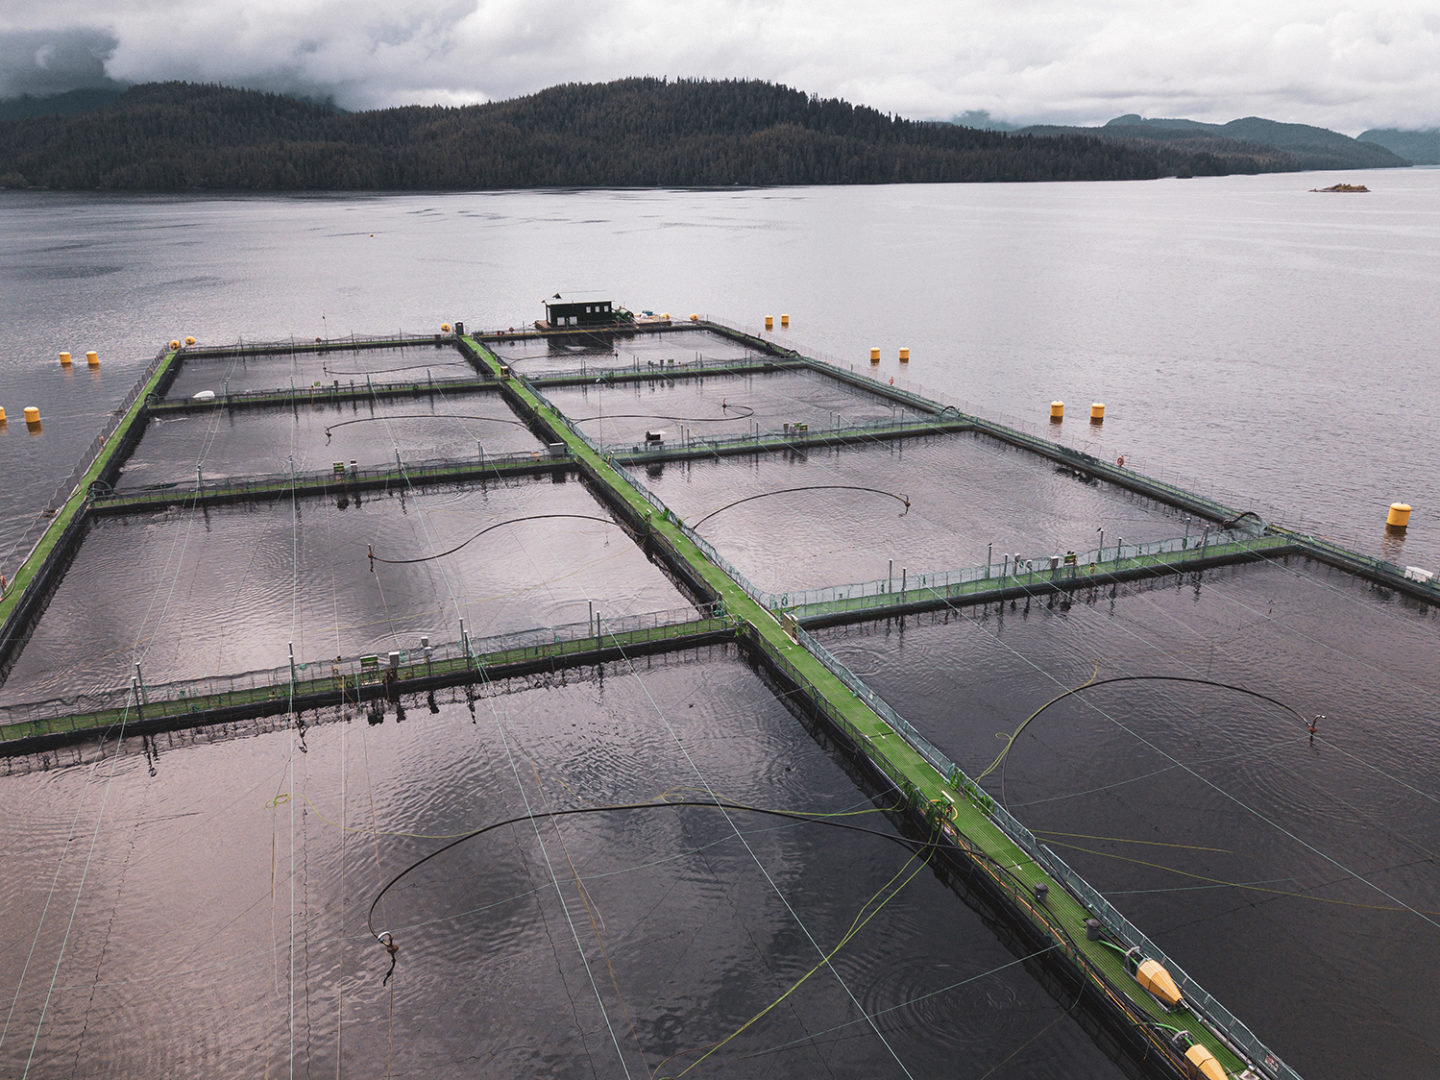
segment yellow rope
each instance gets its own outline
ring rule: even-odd
[[[1052,836],[1094,840],[1101,840],[1121,843],[1172,848],[1228,854],[1234,854],[1234,850],[1214,847],[1125,838],[1110,836],[1064,832],[1049,830],[1033,830],[1036,836]]]
[[[887,882],[882,885],[859,909],[850,927],[835,946],[778,997],[729,1034],[709,1047],[704,1054],[672,1078],[665,1080],[677,1080],[684,1076],[783,1002],[821,968],[829,964],[832,958],[859,933],[861,929],[893,899],[928,865],[929,855],[928,851],[922,859],[918,854],[912,854]],[[895,882],[916,859],[920,859],[920,864],[866,915],[866,911]],[[691,1050],[672,1055],[666,1061],[695,1051]]]
[[[1208,883],[1321,903],[1367,910],[1391,912],[1417,912],[1423,915],[1440,915],[1440,911],[1416,909],[1405,907],[1372,904],[1318,896],[1311,894],[1244,883],[1204,875],[1144,860],[1057,841],[1056,845],[1085,853],[1137,864]]]
[[[1015,741],[1029,723],[1045,710],[1060,700],[1092,684],[1098,677],[1099,664],[1097,660],[1091,678],[1079,686],[1063,692],[1045,703],[1024,719],[1008,737],[1002,732],[996,733],[997,738],[1005,739],[1005,745],[995,759],[973,779],[978,782],[999,767],[1012,748]]]

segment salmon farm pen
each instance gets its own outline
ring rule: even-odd
[[[1363,1047],[1382,1075],[1429,1050],[1377,1037],[1371,1025],[1284,1006],[1289,985],[1323,998],[1323,977],[1286,941],[1392,957],[1384,922],[1440,909],[1423,719],[1405,710],[1408,689],[1433,692],[1439,599],[1429,577],[1207,494],[699,316],[474,333],[165,349],[0,572],[0,788],[7,823],[49,805],[84,768],[119,771],[115,814],[143,821],[141,772],[218,769],[214,805],[231,807],[214,842],[235,849],[235,878],[190,844],[195,871],[242,883],[265,879],[273,903],[279,850],[317,882],[301,917],[292,906],[289,943],[101,837],[98,858],[120,876],[79,918],[112,919],[116,905],[224,940],[233,928],[264,935],[266,958],[237,964],[205,1025],[213,1062],[236,1074],[281,1068],[294,1046],[296,918],[309,965],[301,1005],[334,1013],[304,1051],[312,1064],[378,1060],[436,1075],[459,1059],[499,1073],[589,1069],[617,1057],[623,1074],[872,1074],[952,1068],[967,1053],[982,1073],[1051,1032],[1080,1074],[1287,1080],[1329,1075],[1329,1030]],[[107,977],[56,999],[18,970],[16,1022],[54,1026],[30,1051],[56,1067],[84,1053],[65,1041],[117,1039],[116,1061],[144,1055],[122,1036],[129,947],[67,943],[30,890],[6,914],[28,948],[57,970],[67,947]],[[1305,807],[1305,792],[1350,788],[1352,813],[1332,836]],[[575,1012],[575,1039],[540,1038],[524,1021],[537,1009]],[[364,773],[404,794],[363,811],[347,785]],[[276,790],[255,802],[246,771],[280,752]],[[564,926],[575,951],[534,942],[536,918]],[[164,996],[141,1007],[145,1023],[183,1024]],[[457,1033],[480,1023],[502,1036],[470,1051]],[[1230,946],[1227,927],[1246,922],[1264,950]],[[665,956],[725,957],[720,971]]]

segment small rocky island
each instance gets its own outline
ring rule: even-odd
[[[1311,189],[1311,191],[1328,192],[1369,192],[1369,188],[1362,184],[1338,183],[1324,188]]]

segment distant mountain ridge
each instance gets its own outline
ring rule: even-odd
[[[1372,140],[1363,142],[1331,130],[1303,124],[1285,123],[1258,117],[1244,117],[1220,125],[1185,119],[1145,119],[1134,113],[1116,117],[1099,128],[1040,125],[1017,129],[1022,133],[1041,135],[1059,134],[1092,135],[1132,144],[1162,144],[1173,150],[1227,155],[1250,154],[1265,165],[1262,171],[1387,168],[1408,166],[1412,162]]]
[[[81,190],[190,191],[219,190],[482,190],[548,187],[675,187],[1126,179],[1311,168],[1295,150],[1201,132],[1178,137],[1149,121],[1098,129],[1038,129],[1012,134],[908,119],[756,80],[704,80],[633,78],[602,84],[566,84],[508,101],[457,108],[412,106],[351,114],[327,104],[215,85],[169,83],[136,85],[101,107],[66,115],[29,115],[0,121],[0,187]],[[1376,164],[1402,163],[1382,147],[1363,145]]]
[[[1390,129],[1371,129],[1363,132],[1356,138],[1360,141],[1379,145],[1417,165],[1440,165],[1440,129]]]

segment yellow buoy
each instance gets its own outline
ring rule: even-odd
[[[1168,971],[1155,960],[1147,958],[1139,963],[1134,974],[1140,985],[1169,1008],[1174,1008],[1181,1004],[1182,997],[1178,988]]]
[[[691,313],[689,317],[689,321],[694,322],[700,322],[700,315],[697,313]]]
[[[41,419],[38,407],[33,406],[29,406],[24,408],[24,417],[27,424],[39,424]]]
[[[441,329],[443,333],[449,333],[451,329],[451,325],[447,322],[442,324]]]
[[[1409,504],[1396,502],[1391,504],[1387,517],[1387,526],[1401,531],[1406,528],[1410,519],[1412,509]]]
[[[908,347],[903,347],[899,349],[898,356],[899,361],[903,363],[908,363],[910,356],[910,351]]]
[[[771,314],[764,317],[765,327],[766,330],[773,330],[774,326],[774,318]]]
[[[780,318],[782,328],[788,328],[790,324],[790,316],[787,314],[782,314]]]
[[[63,351],[59,353],[59,361],[62,366],[69,366],[72,362],[71,354],[67,351]]]
[[[869,358],[871,363],[880,363],[880,347],[871,347]]]
[[[96,351],[87,351],[86,356],[87,364],[92,367],[99,365],[98,355]]]
[[[1208,1049],[1197,1042],[1189,1047],[1185,1053],[1188,1074],[1195,1080],[1228,1080],[1227,1075],[1222,1065]]]
[[[1063,419],[1064,411],[1064,405],[1063,401],[1052,401],[1050,408],[1050,419],[1053,421],[1059,421]]]
[[[6,415],[4,407],[0,405],[0,423],[4,423],[6,420]]]
[[[1096,402],[1091,404],[1090,413],[1090,418],[1093,423],[1099,423],[1103,422],[1105,414],[1105,407],[1104,403]]]
[[[192,336],[186,336],[184,343],[188,346],[192,346],[196,344],[196,338]]]
[[[181,343],[178,339],[174,339],[169,342],[169,348],[172,350],[177,350],[181,347]]]

